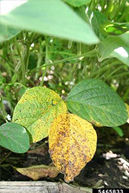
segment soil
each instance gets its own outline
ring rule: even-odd
[[[95,155],[91,162],[86,165],[86,166],[76,178],[72,184],[79,186],[83,186],[91,188],[129,188],[129,140],[127,132],[128,126],[126,125],[123,129],[125,133],[126,138],[124,137],[121,138],[113,131],[111,129],[104,131],[103,128],[99,129],[98,136],[98,147]],[[9,151],[5,151],[5,149],[1,149],[0,156],[1,157],[0,162],[0,181],[4,180],[7,181],[31,181],[32,179],[28,177],[22,175],[15,170],[12,166],[19,167],[26,167],[34,165],[38,165],[43,164],[47,165],[51,164],[51,160],[48,151],[48,147],[47,140],[43,140],[39,143],[35,144],[31,147],[31,150],[24,154],[20,154],[10,153]],[[63,182],[63,175],[59,174],[56,178],[42,178],[38,180],[45,180],[55,182],[59,181]]]

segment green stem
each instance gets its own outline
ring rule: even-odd
[[[120,73],[118,74],[120,75],[115,75],[111,77],[113,78],[117,78],[118,76],[120,77],[118,78],[123,77],[127,75],[129,75],[129,72],[124,72]]]
[[[110,73],[106,78],[106,80],[110,80],[113,74],[114,74],[120,70],[124,68],[123,67],[122,65],[120,66],[113,71],[111,72]]]
[[[46,42],[45,43],[46,47],[46,51],[45,54],[46,52],[45,60],[45,64],[47,65],[43,65],[42,75],[42,79],[40,83],[40,86],[42,86],[44,82],[44,78],[46,74],[47,70],[47,66],[51,66],[49,64],[49,57],[48,46],[47,39],[46,37]],[[39,68],[40,68],[40,67],[39,66]]]
[[[123,99],[125,102],[128,98],[129,94],[129,88],[127,91],[126,89],[125,95],[124,93]]]
[[[42,65],[38,68],[35,69],[38,70],[44,67],[51,66],[61,63],[68,62],[68,61],[77,60],[81,57],[92,57],[96,56],[96,50],[94,49],[84,54],[72,57],[67,58],[60,60],[54,61],[56,62],[48,63],[46,65],[46,63]],[[36,70],[34,69],[33,69],[32,72]]]
[[[22,62],[21,60],[22,64],[22,82],[25,86],[26,83],[26,79],[25,76],[27,71],[28,71],[29,57],[30,50],[30,46],[29,43],[26,47],[25,45],[24,51],[22,57]]]
[[[45,45],[45,41],[44,40],[40,46],[39,51],[37,64],[37,68],[41,68],[40,67],[42,63],[43,55],[43,50]],[[35,75],[35,79],[36,81],[39,76],[39,73],[38,71]],[[41,41],[41,37],[39,40],[39,44]]]
[[[12,152],[10,152],[1,160],[0,161],[0,165],[10,156]]]
[[[109,60],[107,60],[103,62],[98,71],[97,69],[93,74],[92,72],[92,77],[99,78],[103,72],[107,71],[107,69],[111,69],[109,67]],[[119,65],[118,61],[115,61],[110,64],[111,66],[115,65]]]

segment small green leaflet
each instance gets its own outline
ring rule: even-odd
[[[113,128],[120,137],[123,137],[124,135],[123,130],[119,127],[113,127]]]
[[[73,88],[69,94],[67,98],[67,102],[68,110],[71,112],[76,114],[92,123],[97,122],[104,126],[113,127],[115,127],[123,124],[126,123],[128,115],[127,116],[127,111],[124,103],[117,93],[111,88],[106,84],[103,81],[95,79],[88,79],[82,81]]]
[[[109,24],[104,27],[104,29],[108,34],[115,35],[120,35],[126,32],[127,30],[128,32],[129,27],[125,24],[127,23],[123,24],[111,23]]]
[[[20,153],[25,153],[29,148],[29,136],[25,128],[22,126],[16,123],[6,123],[1,126],[0,127],[0,146],[1,146],[8,149],[13,152]]]

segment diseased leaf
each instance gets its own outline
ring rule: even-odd
[[[69,111],[76,114],[92,123],[98,122],[99,123],[104,126],[113,127],[115,127],[123,124],[126,123],[127,119],[127,113],[126,108],[124,103],[117,93],[111,88],[106,84],[103,81],[95,79],[88,79],[82,81],[73,88],[69,94],[67,98],[67,104]]]
[[[53,91],[53,90],[43,87],[33,87],[35,88],[28,89],[25,93],[21,98],[17,105],[16,105],[13,116],[13,121],[22,125],[29,131],[32,137],[32,142],[36,142],[48,136],[48,131],[50,128],[50,126],[54,119],[59,115],[63,113],[67,112],[67,108],[65,104],[58,94]]]
[[[64,0],[65,2],[74,7],[79,7],[87,4],[92,0]]]
[[[95,131],[91,124],[85,120],[73,114],[62,114],[56,118],[52,124],[51,128],[49,132],[49,148],[50,154],[54,164],[60,172],[62,172],[65,176],[65,181],[69,182],[73,180],[75,176],[77,176],[80,172],[83,167],[92,159],[96,150],[97,136]]]
[[[0,127],[0,146],[1,146],[10,150],[13,152],[20,153],[24,153],[28,150],[30,145],[29,142],[29,136],[25,128],[18,124],[14,123],[6,123],[1,126]]]
[[[52,166],[42,165],[36,165],[38,166],[33,166],[25,168],[18,168],[14,167],[14,169],[15,169],[20,173],[23,175],[27,176],[33,179],[33,180],[37,180],[44,177],[48,177],[53,178],[57,176],[59,172],[56,168],[57,167]]]

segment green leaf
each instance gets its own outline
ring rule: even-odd
[[[19,29],[14,28],[7,25],[1,24],[0,22],[0,42],[2,42],[10,39],[17,35],[20,31]]]
[[[79,7],[87,4],[92,0],[64,0],[65,2],[74,7]]]
[[[40,0],[36,1],[34,0],[30,0],[25,3],[11,11],[2,15],[1,16],[1,23],[6,24],[18,27],[22,29],[30,30],[49,35],[56,36],[61,38],[68,39],[85,43],[90,44],[98,43],[99,41],[95,34],[89,25],[82,19],[71,9],[64,3],[60,0]]]
[[[25,128],[18,124],[14,123],[6,123],[1,126],[0,127],[0,146],[1,146],[10,150],[13,152],[20,153],[22,153],[26,152],[29,148],[29,136]]]
[[[72,89],[67,98],[67,104],[69,111],[70,111],[87,120],[92,123],[96,122],[99,123],[104,126],[114,127],[117,126],[124,124],[127,120],[127,111],[124,103],[117,93],[111,88],[103,82],[101,80],[93,79],[89,79],[87,80],[83,80]]]
[[[25,92],[16,106],[14,112],[13,117],[13,121],[22,125],[29,131],[32,137],[32,142],[36,142],[48,136],[48,132],[50,128],[51,124],[56,117],[61,114],[67,112],[67,108],[65,104],[58,94],[53,91],[50,89],[43,87],[35,87],[30,89],[29,89]]]
[[[121,138],[122,137],[124,136],[123,130],[119,127],[113,127],[113,128]]]
[[[101,58],[99,60],[101,61],[107,58],[115,57],[116,58],[125,64],[129,66],[129,32],[126,33],[119,36],[111,36],[102,41],[99,46],[99,52],[101,56]]]

